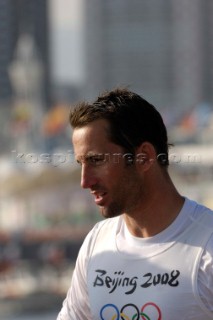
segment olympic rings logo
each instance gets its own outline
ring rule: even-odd
[[[141,320],[139,319],[146,320],[154,320],[152,317],[151,319],[149,314],[145,313],[145,309],[146,309],[151,306],[151,309],[155,309],[154,313],[158,316],[154,318],[157,320],[162,320],[162,314],[160,309],[156,304],[152,302],[148,302],[141,307],[141,310],[135,305],[131,303],[127,304],[122,307],[120,311],[119,310],[116,305],[112,304],[107,304],[102,307],[100,311],[100,314],[101,320],[119,320],[119,319],[124,320]],[[125,312],[125,308],[126,309],[133,314],[130,316]],[[112,319],[109,319],[109,317],[108,313],[113,314],[111,318]],[[107,311],[107,319],[105,316]],[[148,313],[151,310],[149,309]],[[131,311],[129,310],[134,309]]]

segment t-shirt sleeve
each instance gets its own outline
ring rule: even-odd
[[[204,251],[201,259],[199,271],[198,276],[198,289],[200,297],[207,309],[213,312],[213,234],[210,238]]]
[[[80,249],[76,262],[75,268],[73,272],[71,283],[70,287],[67,293],[67,295],[63,303],[62,309],[58,315],[57,320],[92,320],[91,310],[90,310],[88,293],[87,286],[87,267],[92,248],[96,237],[97,231],[99,227],[99,222],[89,233],[86,237]]]

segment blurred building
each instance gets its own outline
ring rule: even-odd
[[[212,34],[213,30],[213,0],[182,0],[178,1],[174,0],[115,0],[92,0],[85,2],[85,46],[86,72],[87,76],[85,86],[85,92],[88,97],[93,98],[101,91],[119,85],[129,85],[132,90],[142,94],[158,106],[172,108],[177,107],[182,111],[202,101],[213,104],[213,72],[211,67],[213,58]]]
[[[92,97],[97,92],[119,85],[128,85],[138,93],[146,93],[147,96],[162,102],[167,102],[172,101],[172,85],[171,62],[171,55],[172,51],[171,42],[171,17],[169,13],[170,6],[168,5],[168,1],[162,0],[152,1],[135,0],[131,1],[125,0],[110,1],[98,0],[92,0],[84,3],[86,7],[85,20],[86,39],[87,75],[86,87],[88,92]]]
[[[213,2],[210,0],[203,1],[199,0],[192,1],[188,0],[182,0],[178,1],[172,0],[171,10],[172,20],[172,34],[173,56],[172,62],[173,66],[174,99],[179,102],[179,106],[191,108],[204,102],[213,105],[213,74],[211,66],[213,62],[213,46],[211,41],[213,34]]]
[[[81,99],[82,90],[85,79],[85,73],[84,62],[85,58],[84,51],[83,8],[84,4],[84,0],[48,0],[49,15],[50,37],[50,59],[51,69],[52,91],[52,97],[55,103],[62,102],[69,103]]]
[[[34,40],[35,44],[40,56],[43,65],[44,81],[43,96],[47,106],[48,106],[50,98],[49,83],[50,83],[49,74],[49,54],[48,31],[48,1],[44,0],[0,0],[0,77],[0,101],[9,101],[13,94],[12,88],[8,73],[8,68],[14,57],[14,54],[18,39],[24,33],[30,34]]]

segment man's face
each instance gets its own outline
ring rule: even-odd
[[[73,143],[76,160],[81,164],[81,184],[82,188],[88,188],[94,197],[95,202],[101,209],[102,215],[107,218],[117,216],[124,213],[129,213],[135,210],[139,204],[142,191],[143,190],[140,176],[138,174],[135,164],[127,165],[125,160],[123,148],[120,146],[115,144],[109,140],[109,123],[105,120],[97,120],[81,128],[74,129],[73,136]]]

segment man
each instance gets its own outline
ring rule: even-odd
[[[100,208],[103,217],[107,218],[95,225],[86,238],[80,250],[73,275],[71,285],[57,320],[117,320],[121,319],[166,320],[201,320],[213,319],[213,218],[212,211],[180,195],[171,180],[168,171],[168,145],[167,132],[161,116],[155,108],[140,96],[127,90],[119,88],[101,95],[94,103],[81,103],[70,113],[70,122],[73,129],[73,143],[76,160],[81,166],[81,186],[90,190],[95,202]]]

